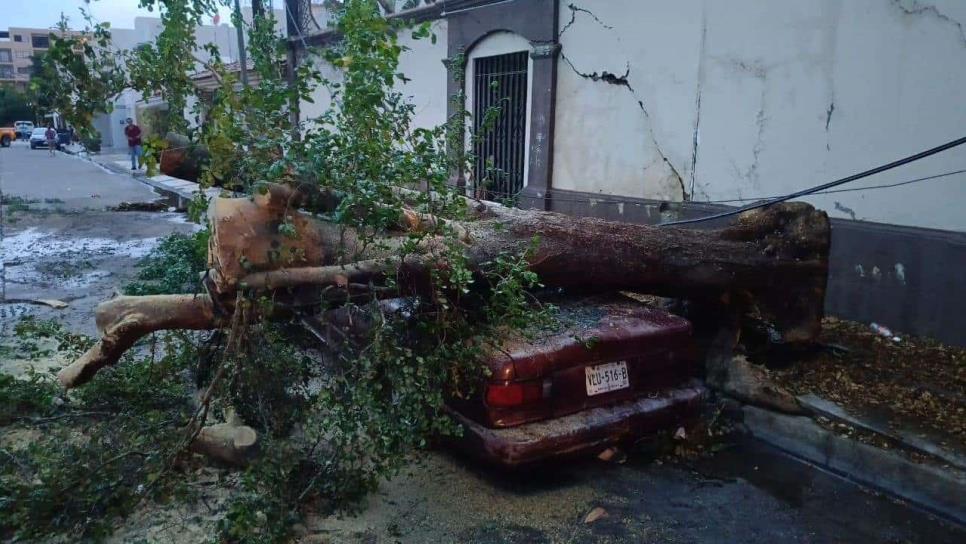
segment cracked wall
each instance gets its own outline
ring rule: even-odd
[[[675,67],[682,63],[693,65],[698,59],[697,50],[686,45],[667,56],[668,46],[697,29],[694,15],[700,16],[700,5],[678,6],[670,2],[652,6],[653,17],[638,18],[641,8],[638,2],[620,0],[603,2],[561,2],[558,40],[562,46],[558,62],[553,177],[553,188],[680,201],[690,197],[691,135],[678,132],[673,123],[694,117],[694,87],[678,77]]]
[[[962,136],[966,115],[960,98],[966,85],[966,2],[959,0],[823,0],[774,3],[763,0],[650,2],[627,0],[561,0],[560,33],[553,184],[554,188],[655,199],[709,201],[762,197],[786,193],[860,171]],[[966,231],[966,217],[959,204],[966,200],[966,176],[960,175],[898,188],[814,196],[810,201],[837,217],[903,225]],[[860,183],[853,187],[895,182],[966,168],[966,149],[958,149]]]

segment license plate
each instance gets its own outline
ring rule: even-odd
[[[629,378],[627,369],[627,365],[624,360],[615,362],[592,366],[585,367],[586,383],[587,396],[592,396],[629,387]]]

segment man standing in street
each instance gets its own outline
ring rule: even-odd
[[[57,134],[52,124],[50,124],[45,132],[45,137],[49,153],[49,156],[53,157],[57,148]]]
[[[129,151],[131,159],[132,170],[138,170],[140,167],[140,159],[142,152],[141,129],[135,124],[131,118],[126,118],[126,126],[124,130],[126,136],[128,140]]]

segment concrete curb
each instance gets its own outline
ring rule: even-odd
[[[185,210],[189,202],[193,200],[201,190],[200,184],[165,175],[159,175],[150,177],[131,173],[128,160],[97,160],[97,155],[83,155],[64,151],[99,165],[104,168],[117,174],[126,175],[137,181],[150,186],[179,210]],[[217,188],[210,188],[204,191],[209,199],[219,196],[222,191]]]
[[[966,458],[956,452],[942,448],[936,444],[905,431],[893,429],[879,422],[872,421],[854,416],[841,406],[812,394],[808,394],[797,397],[800,404],[814,415],[823,417],[846,424],[861,430],[879,435],[902,448],[935,458],[940,464],[947,464],[960,471],[966,471]]]
[[[792,455],[861,484],[893,495],[957,523],[966,525],[966,505],[963,500],[966,495],[966,474],[957,469],[913,462],[902,455],[846,438],[825,429],[808,417],[785,415],[750,406],[743,406],[744,423],[753,436]]]

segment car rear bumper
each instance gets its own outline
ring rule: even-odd
[[[654,396],[647,396],[613,405],[589,409],[570,415],[508,428],[487,428],[455,411],[450,412],[464,428],[464,435],[458,442],[459,446],[470,454],[501,465],[513,467],[558,456],[584,453],[675,426],[696,416],[708,391],[700,382],[694,380],[681,386],[664,390]]]

